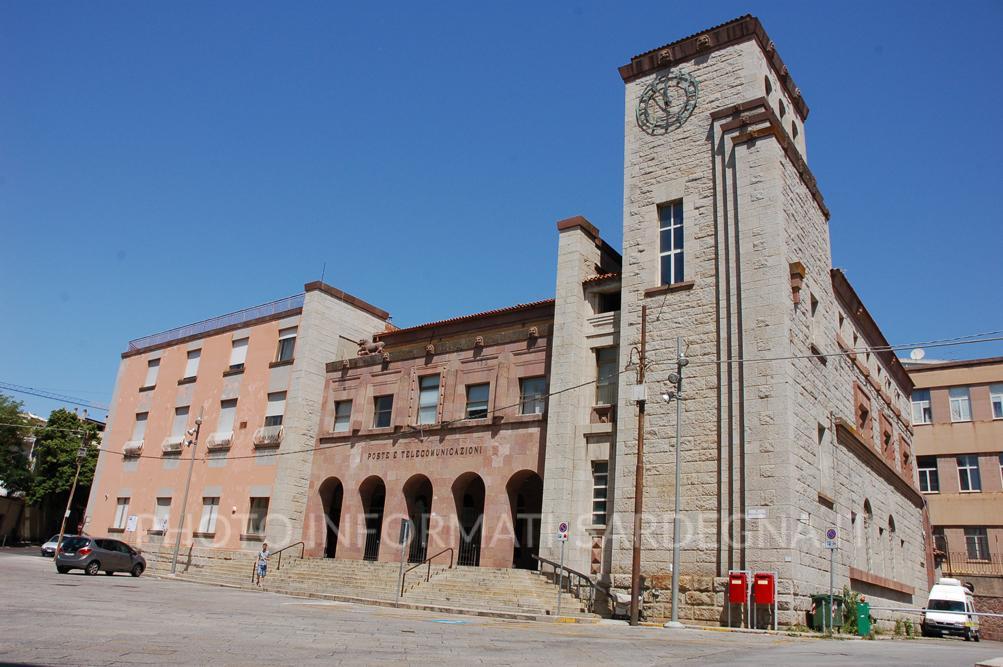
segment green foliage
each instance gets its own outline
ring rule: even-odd
[[[28,446],[25,442],[25,437],[31,434],[30,430],[22,427],[28,424],[22,413],[22,403],[0,393],[0,430],[0,484],[11,493],[26,493],[31,489],[32,478],[28,456]]]
[[[906,637],[913,637],[915,634],[915,628],[912,620],[907,618],[903,622],[903,627]]]
[[[893,634],[896,636],[903,636],[905,633],[904,624],[902,619],[896,619],[894,626]]]
[[[841,632],[848,634],[857,634],[857,606],[860,600],[860,593],[850,590],[848,586],[844,586],[842,591],[843,601],[843,620],[840,628]]]
[[[98,455],[98,432],[97,427],[82,420],[73,412],[63,409],[57,409],[51,413],[46,428],[40,430],[35,445],[35,455],[34,482],[26,495],[29,504],[37,504],[55,495],[69,492],[76,470],[76,458],[85,432],[89,444],[86,457],[80,469],[79,486],[88,487],[92,481]]]

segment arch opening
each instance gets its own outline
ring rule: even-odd
[[[344,487],[340,480],[334,476],[325,480],[321,485],[318,491],[322,502],[326,527],[325,534],[324,557],[329,558],[335,558],[340,534],[340,529],[344,495]]]
[[[431,512],[433,493],[432,483],[426,475],[418,474],[411,477],[403,486],[408,516],[412,524],[412,533],[411,540],[408,550],[408,562],[419,563],[427,558],[429,524]]]
[[[378,561],[379,554],[386,494],[385,484],[379,476],[371,476],[362,482],[359,489],[365,520],[365,542],[363,560]]]
[[[481,544],[483,532],[485,492],[485,486],[481,477],[475,473],[469,472],[458,477],[452,485],[452,489],[459,529],[457,565],[478,566],[480,562]]]
[[[511,477],[506,487],[509,499],[514,533],[512,563],[513,568],[537,570],[536,558],[539,554],[543,488],[542,478],[534,471],[524,470],[516,473]]]

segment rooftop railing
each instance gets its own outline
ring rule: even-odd
[[[163,345],[172,341],[204,335],[210,332],[302,308],[305,295],[303,293],[234,312],[136,339],[129,342],[127,352],[134,352]]]

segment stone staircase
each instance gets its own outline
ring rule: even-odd
[[[433,565],[431,579],[426,583],[426,565],[407,573],[401,607],[449,613],[474,614],[526,620],[544,620],[556,618],[556,585],[547,578],[535,571],[501,568],[455,567],[451,569],[443,565]],[[271,559],[264,589],[273,592],[298,596],[391,606],[396,600],[399,564],[393,563],[318,558],[300,559],[291,552],[285,552],[280,570],[276,558]],[[179,558],[177,579],[199,583],[255,589],[251,576],[254,560],[254,555],[240,552],[220,552],[206,555]],[[597,622],[598,616],[588,613],[582,602],[568,593],[562,597],[561,617],[580,622]],[[145,553],[148,560],[148,573],[157,576],[170,576],[170,553]]]

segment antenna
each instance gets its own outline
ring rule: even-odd
[[[910,358],[914,361],[918,361],[922,360],[925,356],[925,350],[922,348],[914,348],[910,353]]]
[[[321,276],[319,281],[323,283],[326,272],[326,261],[323,263]]]

